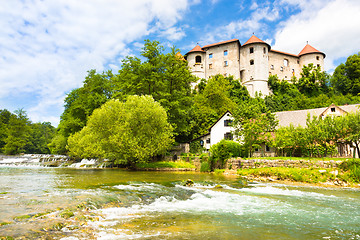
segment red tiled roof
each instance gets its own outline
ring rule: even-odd
[[[298,56],[301,56],[306,54],[315,53],[320,53],[324,55],[325,58],[325,54],[319,51],[310,45],[308,43],[302,50],[299,54]]]
[[[197,44],[194,48],[184,55],[187,55],[192,52],[206,52],[198,45]]]
[[[271,46],[267,43],[263,41],[254,35],[252,35],[248,41],[246,41],[243,45],[243,46],[248,44],[257,43],[262,43],[266,44],[270,47]]]
[[[272,49],[269,51],[279,53],[291,56],[298,57],[298,55],[293,54],[289,53],[276,50]]]
[[[239,41],[238,39],[232,39],[230,40],[224,41],[216,43],[203,46],[203,48],[207,48],[210,47],[224,44],[232,42]],[[240,45],[240,42],[239,43]]]

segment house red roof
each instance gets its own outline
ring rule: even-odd
[[[249,44],[258,43],[262,43],[266,44],[270,47],[271,46],[267,43],[263,41],[254,35],[252,35],[243,45],[243,46]]]
[[[186,55],[191,52],[206,52],[198,45],[196,45],[193,49],[189,51]]]
[[[210,47],[224,44],[238,41],[240,40],[236,39],[232,39],[230,40],[224,41],[216,43],[203,46],[203,48],[206,48]],[[239,43],[240,45],[240,42]]]
[[[319,53],[324,55],[325,58],[325,54],[324,53],[319,51],[310,45],[308,43],[302,50],[299,54],[298,56],[301,56],[306,54],[315,53]]]

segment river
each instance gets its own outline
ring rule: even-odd
[[[88,239],[360,239],[360,190],[350,189],[292,186],[272,183],[253,183],[245,184],[243,180],[237,177],[191,172],[150,172],[128,171],[116,169],[87,169],[53,168],[18,166],[14,167],[2,165],[0,171],[0,237],[11,237],[15,239],[60,239],[65,240]],[[191,186],[184,186],[188,178],[195,183]]]

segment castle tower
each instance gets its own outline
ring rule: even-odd
[[[250,39],[241,46],[240,53],[240,77],[243,85],[247,87],[250,96],[254,97],[256,92],[261,93],[265,96],[271,94],[267,84],[269,73],[268,69],[269,65],[269,59],[268,57],[271,46],[265,42],[253,35]]]
[[[194,48],[187,53],[185,54],[185,58],[188,62],[188,65],[193,75],[194,75],[200,78],[205,78],[205,60],[206,52],[198,45],[197,44]]]
[[[326,56],[324,53],[319,51],[310,45],[308,43],[302,50],[299,54],[299,63],[302,69],[303,66],[307,66],[308,64],[313,63],[315,67],[320,67],[323,72],[324,70],[324,59]]]

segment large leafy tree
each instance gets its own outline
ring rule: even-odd
[[[7,135],[5,140],[5,144],[3,148],[3,152],[10,155],[22,153],[26,153],[26,146],[29,141],[31,131],[30,122],[25,111],[23,109],[15,110],[15,114],[11,115],[8,123],[7,130]]]
[[[331,83],[335,89],[337,91],[345,95],[349,93],[353,95],[359,95],[360,91],[360,53],[356,54],[355,54],[348,57],[346,62],[341,64],[337,67],[336,68],[333,74],[331,81]]]
[[[8,125],[10,121],[11,118],[16,116],[12,116],[15,115],[9,111],[5,109],[4,110],[0,110],[0,153],[6,143],[6,139],[8,134]]]
[[[166,112],[163,107],[150,96],[128,96],[125,102],[117,100],[110,100],[100,108],[95,110],[89,119],[86,126],[80,131],[69,137],[68,142],[68,148],[70,155],[77,157],[87,157],[106,158],[114,161],[115,163],[133,165],[137,162],[143,162],[148,160],[152,157],[163,153],[170,147],[173,142],[172,135],[172,128],[168,121]]]

